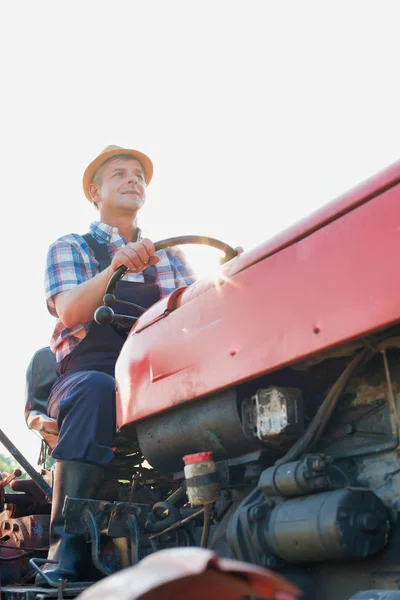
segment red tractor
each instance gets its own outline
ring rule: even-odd
[[[197,546],[214,551],[221,559],[235,559],[273,570],[301,589],[303,600],[400,599],[400,530],[397,523],[400,498],[399,430],[400,422],[400,273],[392,259],[400,254],[400,161],[348,192],[282,234],[237,257],[232,249],[212,239],[177,238],[157,245],[205,241],[224,250],[227,259],[215,281],[201,280],[188,288],[180,288],[150,308],[134,324],[112,309],[113,291],[123,272],[114,274],[95,319],[130,329],[116,367],[118,437],[115,442],[115,455],[98,498],[65,500],[66,530],[86,537],[91,551],[91,582],[112,573],[162,549]],[[32,578],[46,557],[50,471],[32,474],[36,481],[12,481],[13,492],[5,494],[0,522],[0,555],[5,599],[36,597],[11,595]],[[39,355],[35,358],[40,364],[27,388],[44,407],[52,370]],[[39,410],[28,416],[28,425],[41,431],[51,448],[51,435],[58,435],[53,423]],[[3,440],[25,469],[23,458],[7,439]],[[63,590],[66,598],[78,593],[75,586]]]

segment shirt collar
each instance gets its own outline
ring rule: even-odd
[[[109,225],[98,221],[93,221],[90,225],[90,232],[109,243],[114,242],[121,240],[125,243],[126,242],[119,232],[118,228]],[[138,228],[137,242],[142,239],[142,232],[140,228]]]

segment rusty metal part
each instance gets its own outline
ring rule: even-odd
[[[89,532],[91,540],[91,554],[93,563],[96,568],[100,572],[106,575],[109,575],[113,573],[113,570],[109,567],[101,560],[100,541],[100,533],[95,517],[90,509],[86,508],[83,514],[83,519]]]
[[[145,526],[146,529],[151,532],[157,532],[162,531],[181,520],[181,514],[178,508],[168,501],[163,502],[159,502],[154,505],[152,511],[148,515]]]
[[[394,417],[397,423],[399,418],[397,413],[385,351],[389,348],[398,348],[400,344],[400,337],[392,337],[377,343],[374,347],[369,345],[353,357],[329,391],[305,433],[290,449],[284,456],[276,461],[276,465],[284,464],[297,458],[307,451],[318,442],[325,430],[340,397],[348,384],[349,380],[360,367],[364,365],[374,356],[380,351],[383,355],[389,398],[389,402]]]
[[[57,588],[39,587],[34,585],[24,584],[16,586],[10,586],[6,585],[1,587],[2,600],[64,600],[76,598],[82,591],[91,585],[91,583],[75,583],[71,585],[63,588]]]
[[[181,521],[184,517],[176,505],[180,503],[187,496],[186,487],[186,483],[184,480],[180,487],[171,493],[164,502],[158,502],[153,505],[152,509],[149,513],[145,525],[145,529],[152,533],[164,531],[172,525]]]
[[[181,485],[166,499],[170,504],[175,505],[179,503],[181,501],[187,496],[186,485],[185,481],[183,481]]]
[[[29,563],[33,570],[40,575],[49,587],[50,588],[39,588],[36,586],[31,588],[27,588],[26,600],[30,600],[30,598],[42,599],[49,598],[57,598],[57,600],[63,600],[69,598],[76,598],[81,591],[92,585],[92,582],[77,583],[75,582],[68,586],[68,581],[64,579],[60,579],[57,581],[52,580],[39,566],[48,563],[57,564],[58,561],[34,558],[30,560]],[[28,591],[32,590],[31,593],[33,595],[28,595]],[[7,590],[3,587],[3,591]],[[57,596],[53,595],[57,592]]]
[[[3,489],[17,477],[20,477],[22,473],[20,469],[15,469],[11,474],[6,477],[1,481],[0,482],[0,491]]]
[[[46,573],[46,572],[41,569],[39,565],[48,564],[58,564],[58,561],[52,560],[46,558],[46,559],[35,558],[30,560],[30,564],[33,568],[44,580],[48,586],[57,588],[61,593],[65,588],[67,584],[67,580],[63,580],[61,579],[57,581],[51,579]],[[60,597],[63,597],[62,592]]]
[[[96,500],[71,498],[67,497],[64,508],[65,522],[65,530],[69,533],[80,535],[89,532],[91,543],[91,555],[93,564],[97,570],[105,575],[109,575],[117,570],[114,564],[110,566],[104,559],[100,541],[102,532],[113,538],[126,538],[129,551],[129,564],[136,564],[140,559],[140,524],[143,528],[149,509],[149,505],[120,502],[113,503]]]
[[[51,508],[43,492],[35,483],[32,479],[14,479],[10,485],[12,491],[7,491],[5,494],[5,501],[9,509],[11,504],[14,507],[12,516],[16,518],[20,516],[24,516],[28,514],[50,514]]]
[[[396,423],[398,431],[400,431],[400,417],[397,405],[394,396],[393,389],[389,367],[387,357],[386,348],[382,348],[381,352],[383,359],[386,379],[388,392],[388,398],[391,411],[393,417]]]
[[[141,526],[144,526],[149,508],[149,506],[144,504],[119,502],[110,502],[99,500],[71,498],[67,497],[65,503],[64,509],[65,521],[65,528],[67,532],[79,535],[84,534],[87,529],[87,525],[85,511],[88,510],[92,513],[97,523],[99,531],[105,530],[112,537],[123,537],[126,533],[126,524],[124,520],[126,517],[133,514],[139,519]]]
[[[211,520],[211,506],[212,505],[208,504],[204,506],[204,521],[202,535],[200,545],[201,548],[206,548],[207,546],[210,528]]]
[[[238,599],[244,596],[284,600],[294,600],[299,597],[300,591],[285,579],[265,569],[241,562],[222,558],[210,550],[197,548],[180,548],[160,551],[147,557],[136,566],[124,570],[94,585],[79,596],[79,600],[111,600],[115,598],[122,600],[139,600],[143,598],[147,600],[172,600],[178,598],[189,598],[193,600],[229,600]]]
[[[267,468],[261,473],[258,486],[262,491],[265,496],[270,498],[275,496],[292,497],[329,490],[334,488],[329,467],[333,461],[328,457],[322,454],[311,454],[298,461],[294,461],[277,466]]]
[[[149,540],[153,540],[157,537],[164,534],[176,529],[180,527],[190,520],[195,518],[199,516],[204,512],[204,508],[201,508],[201,509],[192,514],[185,518],[175,523],[169,527],[161,531],[156,533],[149,537]]]
[[[353,357],[329,391],[305,433],[290,449],[284,456],[276,461],[276,466],[290,462],[297,459],[318,441],[325,429],[336,406],[341,394],[358,367],[374,354],[373,349],[365,348]]]
[[[49,515],[32,515],[16,518],[12,518],[12,510],[5,510],[0,515],[0,560],[1,582],[2,586],[19,583],[30,572],[29,559],[32,556],[46,556],[48,548]]]
[[[10,453],[13,457],[20,465],[38,486],[44,493],[50,501],[52,497],[52,489],[41,476],[27,460],[11,441],[0,428],[0,442],[8,449]]]
[[[260,388],[250,397],[243,400],[241,408],[244,433],[247,437],[276,445],[280,448],[286,446],[304,433],[304,411],[302,390],[290,387],[270,386],[266,388]]]
[[[48,542],[48,532],[50,517],[49,515],[31,515],[19,518],[10,518],[10,511],[4,511],[0,516],[0,539],[1,547],[5,547],[14,549],[18,548],[22,548],[26,550],[35,549],[41,550],[46,549]]]
[[[131,483],[129,495],[129,502],[132,502],[133,495],[134,491],[139,487],[137,486],[141,483],[141,479],[139,474],[138,473],[134,473],[131,480]]]

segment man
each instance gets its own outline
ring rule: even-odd
[[[65,496],[92,498],[101,482],[103,467],[113,459],[112,445],[115,434],[115,388],[114,371],[115,363],[124,341],[123,337],[109,325],[98,325],[93,319],[94,312],[103,302],[103,296],[110,277],[119,266],[125,265],[130,271],[118,285],[115,293],[118,300],[130,301],[146,308],[177,287],[194,283],[195,277],[178,248],[162,251],[156,255],[153,243],[148,238],[144,238],[137,224],[137,215],[145,200],[146,187],[151,181],[154,166],[148,156],[136,150],[109,145],[88,165],[83,177],[83,188],[86,196],[99,211],[99,220],[91,224],[89,235],[70,234],[62,237],[49,247],[46,274],[46,298],[49,311],[57,320],[50,346],[56,355],[58,379],[51,390],[48,402],[48,414],[57,419],[59,431],[58,442],[51,454],[56,460],[50,528],[50,548],[48,558],[59,563],[46,567],[46,574],[54,580],[61,578],[77,581],[82,575],[84,542],[80,537],[65,533],[62,511]]]

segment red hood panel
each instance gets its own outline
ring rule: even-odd
[[[394,184],[400,177],[400,162],[327,207],[309,219],[273,240],[231,261],[221,270],[231,278],[218,286],[204,280],[187,289],[178,291],[170,303],[165,299],[148,311],[126,342],[117,363],[116,372],[119,391],[117,398],[117,419],[119,427],[175,406],[276,369],[400,320],[400,271],[397,267],[397,258],[400,254],[400,186]],[[381,193],[373,198],[372,183]]]

